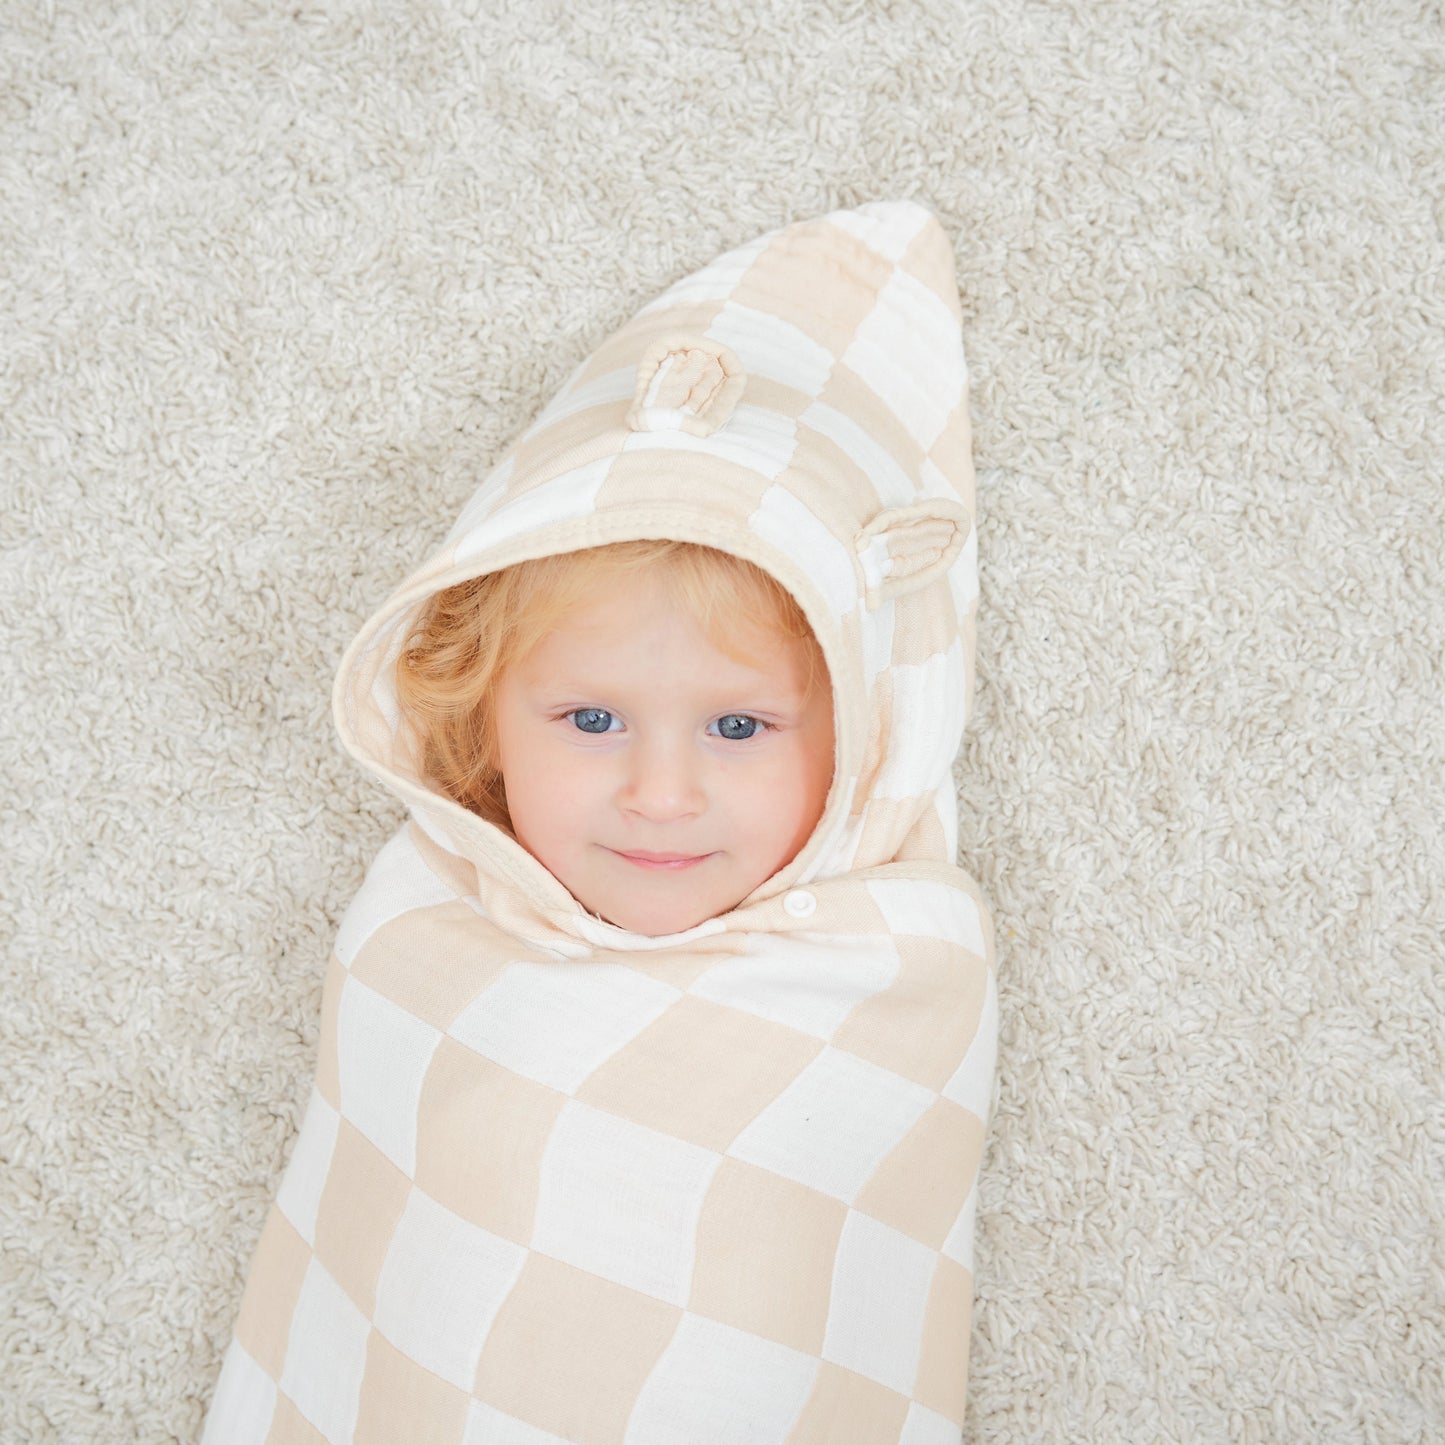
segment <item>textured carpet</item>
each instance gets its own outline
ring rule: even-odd
[[[760,230],[870,198],[911,197],[933,205],[956,240],[976,419],[982,578],[978,711],[957,767],[964,857],[996,905],[1003,1021],[999,1093],[982,1174],[970,1440],[1407,1442],[1445,1439],[1445,404],[1445,24],[1438,3],[958,3],[470,4],[14,3],[0,7],[0,840],[0,1440],[193,1440],[314,1066],[321,979],[337,919],[400,810],[338,753],[327,698],[339,653],[365,615],[446,530],[479,475],[585,353],[665,284]]]

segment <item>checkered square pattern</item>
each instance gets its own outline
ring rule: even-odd
[[[961,551],[936,543],[973,504],[958,298],[947,236],[924,208],[896,201],[836,213],[760,237],[673,286],[595,350],[487,477],[442,548],[369,622],[344,659],[335,697],[342,741],[413,808],[413,819],[382,849],[342,923],[324,983],[317,1076],[298,1137],[258,1245],[203,1437],[207,1445],[407,1441],[452,1445],[955,1445],[964,1413],[978,1173],[994,1075],[998,1015],[990,919],[976,884],[952,864],[957,831],[950,771],[971,698],[975,584],[973,532]],[[516,558],[648,534],[708,542],[760,559],[804,604],[835,678],[836,782],[814,840],[762,895],[683,934],[643,938],[584,915],[562,886],[499,830],[439,797],[418,778],[388,679],[411,618],[427,592]],[[680,332],[729,347],[748,378],[727,423],[706,435],[625,426],[640,355]]]
[[[386,1050],[385,1089],[352,1079],[375,1066],[359,1043],[337,1048],[341,1110],[314,1092],[256,1257],[212,1412],[211,1439],[271,1439],[282,1417],[326,1440],[402,1438],[420,1420],[441,1440],[848,1440],[843,1428],[931,1438],[937,1422],[961,1421],[971,1285],[958,1234],[981,1155],[983,1119],[944,1092],[962,1076],[992,994],[983,958],[932,937],[888,932],[884,918],[900,897],[883,889],[870,940],[831,933],[754,934],[742,952],[678,969],[675,984],[609,960],[591,982],[619,981],[610,1001],[591,991],[579,1015],[557,984],[581,965],[505,967],[453,1017],[445,1033],[407,1013],[394,994],[417,995],[415,980],[396,975],[393,995],[378,990],[389,971],[370,958],[395,948],[388,923],[357,950],[334,1018]],[[455,923],[456,898],[409,913],[415,957],[436,958]],[[476,981],[471,959],[454,955],[428,997],[462,998]],[[509,1053],[481,1007],[494,989],[518,1036]],[[422,857],[422,834],[404,835]]]

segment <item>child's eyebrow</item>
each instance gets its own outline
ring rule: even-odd
[[[807,694],[787,687],[765,684],[743,686],[721,686],[704,690],[701,695],[702,706],[708,710],[721,713],[730,711],[752,713],[784,714],[801,712],[810,700]],[[600,705],[600,700],[606,698],[623,701],[623,691],[615,680],[579,678],[542,686],[542,693],[559,703],[570,702],[574,705],[586,705],[578,699],[591,699],[591,705]],[[643,695],[649,700],[665,689],[651,688]]]

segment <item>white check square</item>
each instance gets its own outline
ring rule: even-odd
[[[679,990],[617,963],[551,961],[539,963],[513,962],[454,1019],[447,1032],[465,1046],[526,1078],[570,1095],[601,1063],[611,1058],[678,998]]]
[[[349,975],[344,982],[337,1016],[337,1060],[342,1115],[409,1177],[415,1173],[417,1114],[425,1074],[442,1035],[439,1031]]]
[[[807,1403],[819,1365],[819,1360],[707,1318],[685,1313],[667,1347],[643,1387],[629,1419],[623,1445],[732,1445],[745,1440],[751,1445],[783,1445]]]
[[[897,1145],[936,1098],[935,1093],[874,1064],[831,1047],[824,1049],[727,1149],[728,1155],[767,1169],[850,1204],[884,1158]]]
[[[277,1385],[233,1337],[227,1349],[208,1413],[200,1445],[215,1445],[223,1440],[226,1445],[264,1445],[273,1415],[277,1396]]]
[[[354,1432],[361,1386],[364,1378],[370,1323],[336,1281],[314,1257],[307,1269],[292,1319],[280,1386],[306,1420],[330,1440],[349,1440]]]
[[[313,1085],[305,1116],[278,1190],[277,1203],[281,1211],[308,1245],[315,1246],[315,1228],[320,1199],[327,1180],[339,1127],[339,1116]]]
[[[396,1347],[420,1365],[462,1390],[471,1390],[485,1336],[523,1268],[528,1250],[491,1234],[452,1213],[419,1189],[413,1189],[395,1230],[377,1284],[375,1319],[378,1330]]]
[[[721,1159],[711,1151],[572,1101],[563,1108],[551,1133],[542,1162],[533,1246],[538,1250],[597,1275],[676,1305],[686,1305],[691,1287],[698,1221],[704,1198]]]
[[[824,1358],[873,1379],[905,1396],[912,1395],[917,1374],[928,1298],[937,1261],[936,1251],[861,1213],[850,1211],[845,1221],[835,1263],[832,1296],[823,1350]]]

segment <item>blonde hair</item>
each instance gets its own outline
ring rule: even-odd
[[[492,822],[511,830],[502,777],[490,763],[496,744],[492,702],[497,684],[506,669],[522,661],[597,584],[621,573],[650,569],[664,583],[675,606],[688,612],[718,649],[737,662],[751,657],[738,643],[739,633],[768,633],[800,641],[805,647],[809,691],[827,671],[821,650],[796,600],[776,579],[745,559],[699,544],[660,539],[615,543],[522,562],[439,591],[424,605],[403,647],[395,671],[396,694],[424,774],[448,796]]]

